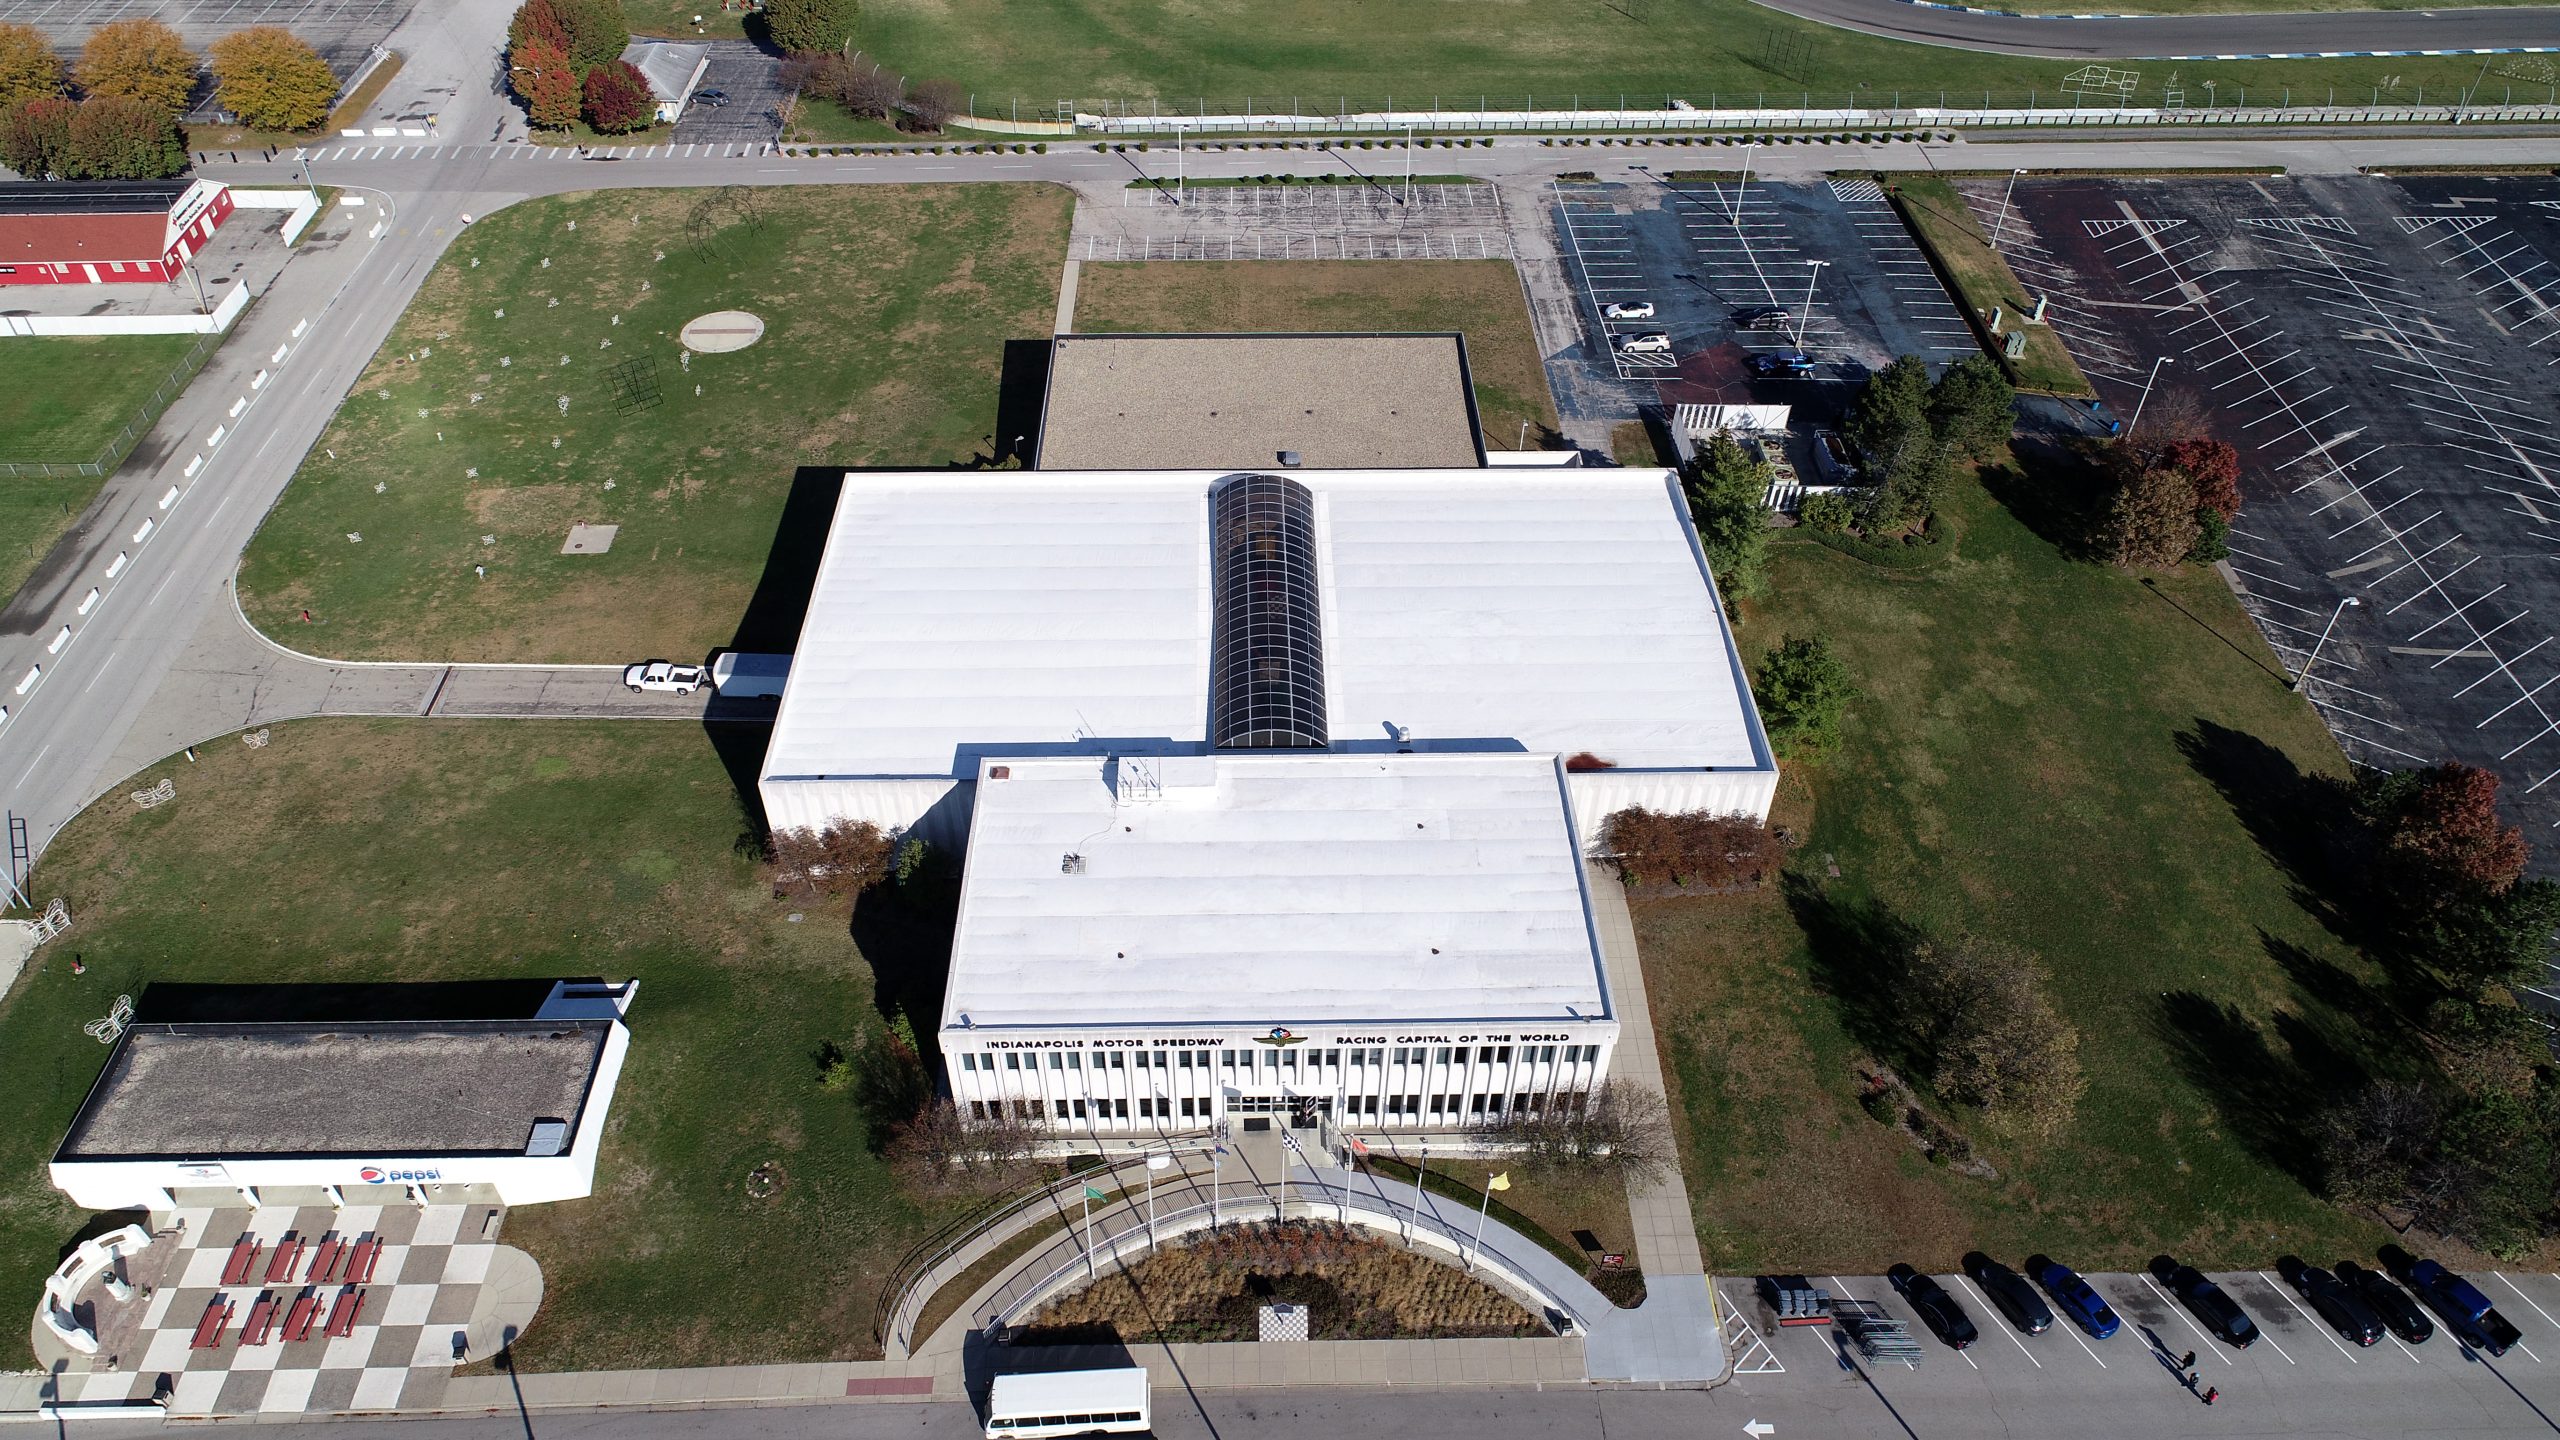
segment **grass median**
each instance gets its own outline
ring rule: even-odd
[[[1068,192],[1044,185],[617,191],[530,200],[482,218],[456,238],[249,546],[239,583],[252,622],[306,650],[357,659],[607,661],[653,654],[692,657],[735,640],[775,547],[807,539],[781,534],[796,475],[870,464],[922,468],[992,463],[1006,342],[1049,335],[1070,212]],[[748,311],[765,326],[760,340],[730,353],[690,354],[676,338],[688,320],[723,309]],[[606,553],[562,554],[569,525],[619,525]]]
[[[1399,261],[1187,261],[1179,263],[1088,263],[1080,267],[1075,326],[1082,332],[1319,331],[1459,331],[1465,335],[1477,406],[1487,449],[1514,449],[1526,427],[1531,449],[1558,421],[1517,273],[1509,261]]]
[[[940,1222],[894,1190],[853,1097],[820,1088],[814,1055],[829,1042],[851,1050],[885,1030],[873,997],[906,957],[859,952],[839,911],[777,901],[733,845],[745,816],[723,756],[699,726],[551,720],[480,722],[319,720],[276,726],[267,748],[218,741],[137,777],[75,820],[47,852],[32,889],[69,899],[75,928],[47,948],[0,1006],[0,1286],[31,1297],[86,1218],[48,1185],[44,1166],[108,1052],[80,1032],[122,993],[143,998],[160,982],[348,984],[596,975],[639,978],[630,1046],[590,1198],[512,1211],[504,1235],[543,1265],[547,1300],[516,1352],[535,1369],[762,1363],[854,1357],[870,1349],[875,1298],[897,1256]],[[174,802],[141,812],[122,797],[166,775],[178,784]],[[747,1175],[768,1161],[784,1172],[777,1195],[749,1196]]]
[[[2263,1267],[2279,1254],[2367,1254],[2386,1232],[2321,1200],[2300,1137],[2306,1118],[2367,1075],[2406,1076],[2425,1063],[2375,990],[2376,967],[2325,928],[2216,783],[2234,773],[2344,772],[2345,761],[2219,579],[2205,569],[2148,579],[2070,559],[2020,517],[2042,520],[2034,483],[2006,475],[1996,487],[2017,509],[1968,484],[1958,499],[1958,553],[1927,571],[1884,571],[1833,550],[1788,540],[1774,547],[1768,600],[1748,610],[1747,651],[1798,633],[1826,636],[1861,686],[1836,760],[1791,767],[1777,818],[1808,837],[1791,861],[1791,893],[1634,905],[1709,1269],[1874,1273],[1899,1260],[1942,1271],[1976,1245],[2009,1259],[2042,1249],[2086,1269],[2132,1269],[2164,1249],[2204,1266]],[[1877,960],[1898,924],[2010,941],[2042,957],[2060,1013],[2077,1029],[2089,1087],[2070,1129],[2049,1144],[2011,1143],[1968,1123],[1993,1180],[1932,1164],[1900,1130],[1871,1118],[1858,1104],[1860,1064],[1895,1044],[1894,996]]]
[[[1933,176],[1896,176],[1887,186],[1895,202],[1977,325],[1983,324],[1996,306],[2004,316],[2002,333],[2026,336],[2023,354],[2010,360],[1996,339],[1991,350],[2019,389],[2080,399],[2094,397],[2095,391],[2051,326],[2023,324],[2023,317],[2033,313],[2034,301],[1983,231],[1965,200],[1949,181]]]

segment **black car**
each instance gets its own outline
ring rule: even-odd
[[[2277,1270],[2341,1337],[2361,1347],[2377,1344],[2385,1331],[2379,1316],[2331,1272],[2305,1263],[2298,1257],[2289,1255],[2279,1258]]]
[[[2258,1329],[2238,1303],[2198,1271],[2166,1255],[2156,1256],[2149,1266],[2152,1275],[2178,1298],[2210,1333],[2236,1348],[2246,1348],[2258,1338]]]
[[[1933,1279],[1907,1264],[1896,1264],[1887,1273],[1888,1280],[1934,1334],[1952,1349],[1963,1350],[1979,1338],[1976,1328],[1957,1301]]]
[[[716,88],[709,88],[695,92],[693,99],[694,103],[716,108],[729,105],[730,99],[723,90]]]
[[[1751,356],[1750,367],[1755,376],[1763,378],[1804,379],[1818,374],[1818,362],[1802,352],[1787,351]]]
[[[2017,1329],[2029,1334],[2039,1334],[2051,1327],[2054,1317],[2045,1302],[2020,1274],[1980,1252],[1969,1252],[1962,1260],[1964,1272]]]
[[[2385,1274],[2342,1259],[2335,1268],[2335,1275],[2344,1286],[2364,1301],[2387,1327],[2403,1341],[2412,1344],[2423,1343],[2434,1334],[2434,1325],[2420,1306]]]
[[[1759,306],[1741,309],[1732,313],[1731,322],[1735,329],[1750,331],[1787,330],[1790,312],[1779,306]]]

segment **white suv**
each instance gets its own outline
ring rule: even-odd
[[[1647,353],[1667,353],[1673,348],[1669,335],[1658,332],[1652,332],[1624,337],[1618,344],[1619,352],[1628,354]]]
[[[664,660],[652,660],[627,666],[623,676],[624,683],[633,693],[652,692],[670,692],[680,696],[688,695],[705,683],[704,667],[693,665],[680,665]]]

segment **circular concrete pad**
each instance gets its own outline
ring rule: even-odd
[[[761,318],[749,312],[730,310],[709,313],[689,321],[680,331],[680,340],[689,349],[697,353],[725,353],[746,348],[762,337],[765,327]]]

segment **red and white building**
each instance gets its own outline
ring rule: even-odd
[[[0,183],[0,285],[157,282],[175,278],[235,208],[226,186],[209,180],[174,179],[165,181]]]

